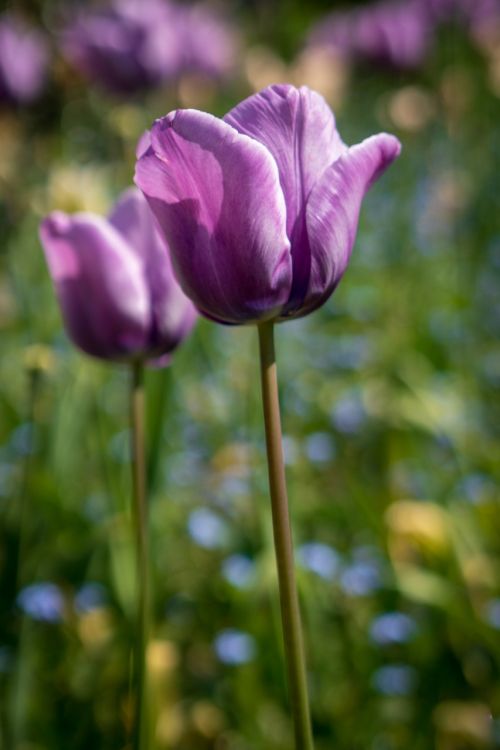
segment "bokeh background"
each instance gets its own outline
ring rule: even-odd
[[[64,333],[37,234],[40,218],[53,209],[107,212],[118,193],[132,181],[136,140],[155,118],[178,106],[193,106],[220,115],[249,94],[272,82],[304,83],[322,92],[334,109],[343,139],[350,144],[383,129],[397,134],[403,144],[403,155],[366,197],[350,269],[330,302],[308,318],[280,326],[277,332],[286,458],[304,620],[317,750],[469,750],[500,747],[500,342],[500,174],[500,8],[497,0],[391,0],[338,5],[330,0],[245,1],[199,6],[120,0],[111,5],[32,0],[3,3],[0,33],[0,746],[6,750],[125,750],[130,741],[134,584],[128,456],[127,369],[90,360],[73,349]],[[290,750],[292,739],[283,674],[279,616],[267,487],[254,328],[221,328],[202,319],[167,370],[148,371],[148,425],[154,612],[153,638],[148,655],[155,713],[157,750]]]

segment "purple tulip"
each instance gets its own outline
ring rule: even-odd
[[[109,360],[129,360],[162,358],[176,348],[192,328],[196,315],[194,307],[181,290],[173,274],[166,245],[156,228],[149,208],[139,190],[132,188],[123,193],[107,219],[90,213],[82,213],[71,216],[55,211],[41,223],[40,234],[48,265],[56,290],[68,334],[79,348],[90,355]]]
[[[0,18],[0,99],[23,104],[31,102],[40,94],[46,81],[48,58],[48,51],[46,43],[42,35],[36,30],[26,26],[24,22],[5,13]]]
[[[115,0],[101,11],[82,14],[63,33],[63,47],[68,58],[83,75],[110,91],[120,94],[130,93],[158,85],[167,80],[174,80],[186,72],[202,73],[212,77],[221,77],[229,73],[234,64],[236,45],[235,36],[229,26],[203,6],[187,7],[160,0]]]
[[[96,12],[82,14],[63,32],[63,48],[67,57],[84,76],[101,85],[109,91],[121,94],[131,93],[156,85],[174,73],[178,65],[180,46],[176,26],[176,16],[171,7],[160,0],[115,0],[110,5]]]
[[[421,4],[428,10],[433,18],[437,21],[451,21],[456,20],[466,22],[482,16],[491,16],[498,15],[500,8],[498,0],[420,0]]]
[[[500,4],[499,0],[420,0],[423,5],[427,10],[431,18],[436,22],[448,22],[459,23],[465,26],[471,32],[473,37],[481,33],[482,29],[491,28],[500,23]]]
[[[138,160],[135,178],[155,214],[169,244],[174,266],[183,289],[204,315],[223,323],[240,324],[300,317],[313,311],[327,300],[344,274],[354,242],[362,199],[370,186],[399,154],[400,144],[391,134],[374,135],[356,146],[346,147],[337,132],[333,114],[321,96],[305,87],[298,90],[289,85],[274,85],[249,98],[228,113],[223,120],[197,110],[178,110],[155,122],[151,132],[151,145]]]
[[[429,15],[422,0],[406,0],[402,3],[395,0],[384,0],[373,5],[348,11],[334,12],[315,25],[309,37],[311,46],[322,46],[331,47],[347,57],[381,64],[401,69],[418,67],[424,60],[428,50],[433,28]]]
[[[201,5],[192,6],[178,6],[176,12],[176,28],[179,41],[180,53],[178,63],[177,74],[181,75],[185,73],[199,73],[214,78],[222,78],[230,74],[234,68],[237,53],[238,41],[233,29],[220,17],[216,15],[208,8]]]

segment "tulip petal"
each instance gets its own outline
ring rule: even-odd
[[[160,353],[170,352],[182,341],[194,324],[196,317],[195,307],[182,291],[174,275],[168,247],[164,238],[157,227],[156,219],[142,193],[137,188],[133,187],[124,192],[113,208],[108,220],[126,240],[142,266],[150,296],[152,316],[149,346],[152,351],[156,350]]]
[[[135,155],[138,160],[149,148],[151,144],[151,140],[150,131],[146,130],[140,136],[136,146],[136,150]]]
[[[322,96],[306,87],[298,89],[290,85],[273,85],[246,99],[227,114],[224,119],[239,131],[264,144],[276,160],[287,209],[287,232],[291,242],[293,265],[293,286],[290,297],[290,303],[295,306],[300,304],[310,275],[311,259],[307,235],[304,207],[311,191],[329,165],[337,159],[347,148],[338,134],[333,113]]]
[[[141,264],[121,235],[102,217],[81,213],[70,217],[61,212],[53,212],[41,223],[40,234],[50,272],[55,286],[67,330],[72,339],[82,350],[94,356],[112,359],[121,359],[141,351],[146,347],[151,314],[149,298]]]
[[[306,315],[324,303],[335,289],[347,266],[354,244],[362,200],[368,189],[400,153],[400,142],[393,136],[383,133],[371,137],[352,147],[326,170],[322,178],[311,192],[306,208],[306,220],[311,252],[311,272],[303,303],[299,310],[288,306],[284,318]]]
[[[157,258],[157,231],[154,223],[155,219],[141,192],[132,187],[122,193],[108,216],[108,220],[129,244],[131,250],[136,254],[138,261],[143,263],[146,267]],[[162,254],[168,253],[164,240],[160,246]]]
[[[277,166],[265,147],[213,116],[193,110],[179,110],[156,122],[151,132],[151,146],[137,163],[135,182],[145,194],[168,241],[176,273],[185,292],[206,315],[226,323],[247,323],[274,317],[288,299],[292,279],[290,248],[285,225],[286,218],[284,198],[280,187]]]

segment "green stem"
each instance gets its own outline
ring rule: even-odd
[[[149,743],[149,733],[146,660],[149,635],[149,611],[150,607],[148,519],[146,485],[144,408],[144,365],[140,360],[132,364],[130,399],[131,439],[131,458],[133,489],[133,509],[137,563],[137,592],[136,635],[134,653],[134,677],[136,696],[134,730],[134,750],[147,750]]]
[[[165,429],[165,414],[172,386],[171,371],[169,367],[153,369],[148,372],[147,389],[150,396],[149,400],[151,405],[146,411],[148,454],[146,478],[148,488],[150,493],[154,491],[158,481],[158,470],[163,446],[162,445]]]
[[[28,444],[30,449],[24,457],[21,466],[19,498],[17,504],[18,522],[16,542],[12,557],[15,562],[15,574],[10,579],[14,585],[14,597],[26,582],[26,554],[29,549],[30,525],[30,490],[33,458],[33,446],[36,433],[35,421],[41,381],[41,371],[35,367],[28,370],[28,392],[26,416],[26,423],[29,429]],[[16,746],[22,743],[23,728],[26,717],[26,703],[24,687],[26,683],[26,668],[23,662],[23,649],[29,628],[25,618],[22,618],[20,628],[15,640],[14,647],[16,653],[15,668],[10,681],[6,684],[7,696],[1,694],[5,691],[0,690],[0,713],[2,721],[2,736],[0,740],[0,747]]]
[[[274,347],[274,330],[272,321],[258,325],[259,337],[262,393],[265,425],[269,480],[272,510],[273,528],[279,585],[282,622],[287,669],[295,736],[295,750],[313,750],[313,742],[310,718],[303,638],[294,568],[292,537],[289,516],[287,492],[283,456],[281,426],[278,392],[277,372]]]

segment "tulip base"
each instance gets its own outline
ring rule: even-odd
[[[261,380],[271,502],[274,540],[279,586],[281,613],[287,670],[295,737],[295,750],[313,750],[313,742],[310,717],[304,649],[300,614],[294,567],[293,548],[284,465],[276,363],[274,345],[274,326],[272,322],[266,322],[258,325],[260,356]]]
[[[149,637],[150,588],[149,583],[149,545],[146,479],[144,411],[144,366],[141,360],[132,364],[130,396],[131,444],[131,460],[133,487],[133,517],[135,536],[137,579],[137,603],[133,659],[134,669],[134,713],[133,746],[134,750],[148,750],[150,732],[148,710],[147,687],[147,649]]]

